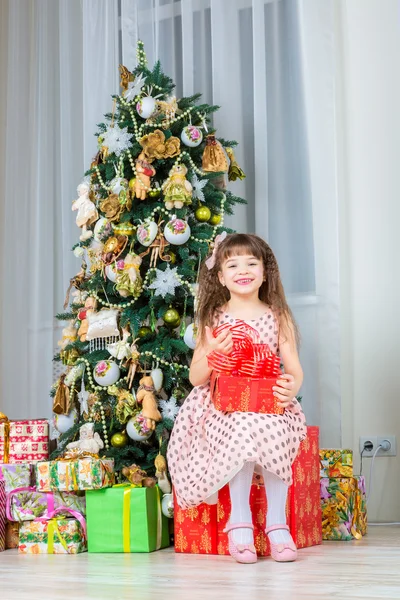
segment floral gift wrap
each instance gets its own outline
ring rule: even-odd
[[[24,554],[75,554],[87,551],[86,534],[83,519],[83,525],[76,519],[70,518],[66,519],[60,518],[54,518],[49,520],[23,522],[20,527],[18,552]]]
[[[356,477],[330,478],[321,478],[320,483],[322,519],[323,540],[343,540],[360,539],[367,531],[367,515],[365,485],[365,480],[363,476],[354,476]]]
[[[0,480],[5,480],[5,486],[6,494],[17,488],[24,487],[28,487],[31,485],[32,469],[32,465],[27,463],[25,464],[0,464]]]
[[[38,491],[47,492],[56,490],[61,491],[73,491],[94,489],[98,489],[111,486],[115,483],[114,478],[114,460],[103,458],[101,459],[90,456],[74,460],[61,460],[41,462],[35,465],[36,473],[36,483]]]
[[[62,516],[69,516],[70,510],[74,510],[85,516],[86,506],[85,496],[70,492],[39,492],[32,488],[19,488],[7,496],[7,518],[11,521],[30,521],[51,513],[55,510]],[[66,508],[65,513],[61,510]]]
[[[320,477],[328,477],[332,478],[337,477],[353,477],[353,451],[349,449],[320,449]]]

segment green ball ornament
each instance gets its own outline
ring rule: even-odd
[[[129,181],[129,189],[133,190],[135,187],[136,182],[136,178],[131,178]]]
[[[150,327],[146,326],[142,326],[138,331],[138,337],[141,338],[151,334],[152,332]]]
[[[221,220],[221,215],[217,214],[212,214],[210,219],[209,222],[211,225],[215,226],[220,224]]]
[[[176,256],[175,252],[174,252],[170,250],[168,250],[168,255],[170,256],[171,260],[171,264],[175,264],[176,262]]]
[[[161,193],[161,189],[159,188],[155,189],[153,189],[148,192],[148,196],[153,199],[156,199],[160,197]]]
[[[165,323],[168,327],[175,328],[180,324],[180,316],[177,310],[173,308],[170,307],[164,314],[163,319]]]
[[[211,217],[211,212],[209,208],[207,206],[201,205],[200,207],[196,209],[195,214],[196,219],[200,222],[208,222]]]
[[[126,433],[124,432],[120,432],[113,434],[110,441],[111,441],[111,445],[116,448],[122,448],[126,446],[128,442],[128,437]]]

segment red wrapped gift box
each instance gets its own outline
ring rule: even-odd
[[[213,396],[213,402],[217,410],[228,412],[251,412],[275,414],[283,414],[284,409],[278,406],[278,402],[273,394],[272,387],[276,384],[277,376],[265,378],[235,377],[232,376],[220,375],[213,370],[210,383]]]
[[[320,468],[319,457],[319,427],[312,426],[307,428],[307,438],[301,442],[299,453],[292,466],[293,476],[293,483],[289,491],[290,499],[290,527],[293,538],[298,548],[302,548],[322,544],[322,524],[320,492],[316,492],[320,487],[319,472]]]
[[[12,464],[17,463],[31,463],[49,459],[49,443],[48,439],[49,429],[48,421],[44,419],[35,419],[37,420],[4,421],[0,423],[0,462]]]
[[[322,524],[320,498],[319,463],[319,427],[307,427],[308,437],[301,443],[299,453],[293,465],[293,484],[289,490],[287,510],[287,519],[293,539],[299,549],[322,543]],[[203,504],[197,507],[185,510],[180,509],[175,498],[174,522],[175,526],[175,552],[191,553],[228,554],[228,536],[223,532],[230,514],[229,484],[219,491],[218,505],[211,506]],[[254,542],[259,556],[268,556],[270,551],[268,538],[265,533],[267,504],[262,476],[255,474],[250,496],[250,502],[254,527]]]
[[[198,554],[217,554],[217,505],[208,505],[204,503],[196,507],[190,508],[185,510],[180,508],[174,496],[174,543],[176,552]]]

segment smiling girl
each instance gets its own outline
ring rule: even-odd
[[[240,563],[252,563],[257,561],[249,499],[250,491],[255,465],[262,470],[268,502],[267,531],[271,544],[271,555],[278,563],[296,560],[297,551],[287,527],[285,510],[288,487],[292,482],[292,464],[298,452],[300,442],[306,435],[305,417],[295,397],[302,383],[303,375],[297,352],[297,329],[286,301],[276,259],[270,247],[257,235],[237,234],[217,236],[213,254],[204,262],[199,281],[198,316],[199,326],[197,342],[190,369],[190,380],[194,388],[184,403],[177,417],[168,448],[168,463],[178,503],[183,509],[204,502],[215,503],[218,491],[229,481],[232,510],[226,530],[229,534],[229,552]],[[274,353],[280,356],[285,371],[277,378],[274,393],[280,406],[285,409],[282,415],[245,412],[223,412],[216,409],[212,401],[209,382],[211,373],[208,363],[208,355],[214,351],[230,355],[233,345],[231,333],[225,329],[216,339],[211,331],[220,324],[235,324],[236,320],[244,321],[258,332],[261,343],[267,344]]]

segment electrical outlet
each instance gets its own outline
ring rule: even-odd
[[[397,451],[396,436],[392,435],[382,436],[364,436],[360,437],[359,441],[359,445],[360,455],[364,448],[364,453],[362,453],[363,458],[372,457],[375,453],[379,445],[386,441],[389,442],[390,446],[389,450],[383,450],[381,447],[376,454],[376,457],[390,456],[397,456]],[[367,446],[365,449],[365,445]]]

